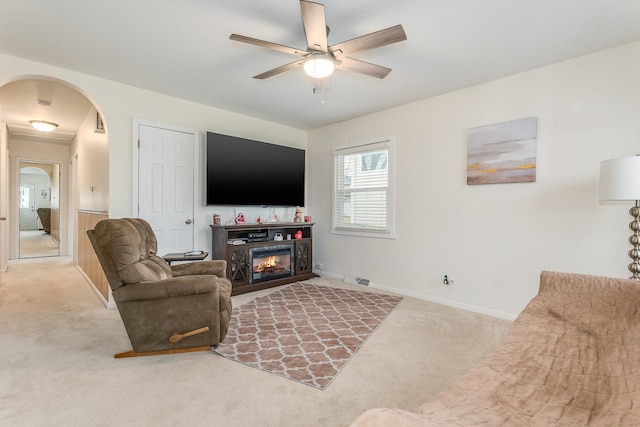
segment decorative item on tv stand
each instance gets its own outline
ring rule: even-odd
[[[277,213],[274,217],[269,217],[264,220],[260,216],[256,219],[256,223],[260,224],[261,223],[276,223],[280,222],[280,217]]]
[[[295,211],[294,222],[298,223],[299,222],[303,222],[302,214],[302,210],[298,205],[295,209]]]

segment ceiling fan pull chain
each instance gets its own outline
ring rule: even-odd
[[[325,85],[323,80],[322,85],[321,102],[321,106],[324,107],[325,103]]]
[[[327,78],[323,78],[325,79],[314,79],[314,84],[313,93],[314,95],[319,93],[321,96],[321,100],[320,104],[323,108],[325,105],[325,90],[329,79]]]

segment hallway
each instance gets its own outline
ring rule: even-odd
[[[59,256],[59,244],[54,240],[50,234],[46,234],[41,230],[20,230],[20,259]]]

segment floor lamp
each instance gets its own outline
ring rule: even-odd
[[[632,274],[631,279],[640,280],[640,155],[637,156],[614,159],[601,162],[600,173],[600,201],[635,201],[635,206],[631,208],[629,212],[633,219],[629,225],[633,234],[630,236],[629,241],[633,247],[628,253],[632,261],[628,266],[629,270]]]

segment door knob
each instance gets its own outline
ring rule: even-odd
[[[192,220],[190,219],[188,219],[184,222],[187,224],[191,224],[192,222]]]
[[[0,217],[1,222],[2,221],[5,221],[6,219],[6,217]]]

